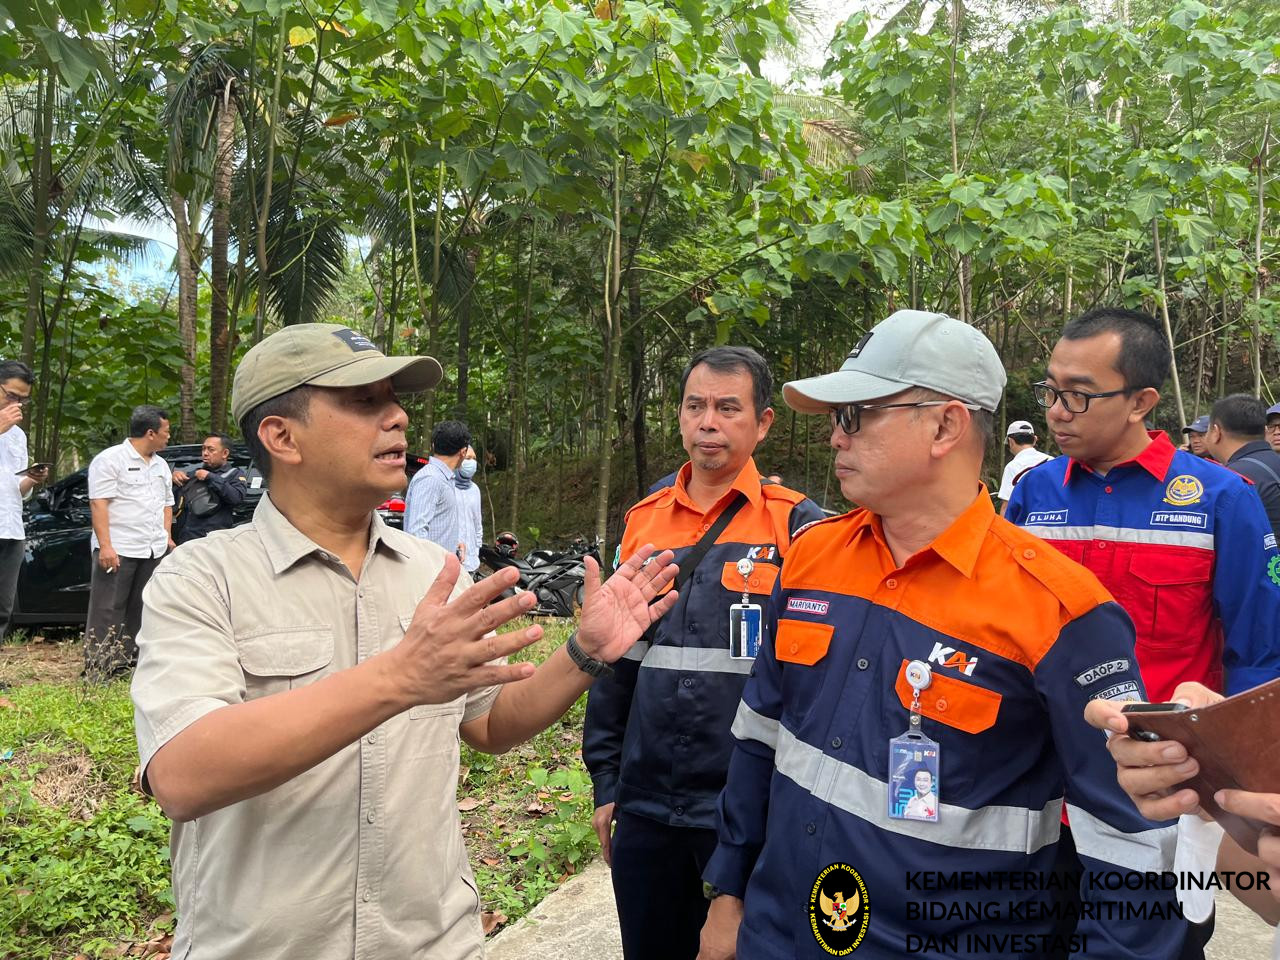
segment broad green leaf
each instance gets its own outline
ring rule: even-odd
[[[545,25],[552,30],[565,46],[571,46],[575,37],[582,31],[586,17],[586,12],[576,10],[564,12],[549,4],[543,10],[542,20]]]
[[[970,253],[979,245],[983,237],[983,230],[979,225],[970,221],[964,221],[951,225],[944,235],[944,242],[962,254]]]
[[[1126,207],[1136,218],[1140,223],[1147,224],[1164,210],[1170,198],[1169,192],[1161,188],[1145,188],[1137,191],[1132,197]]]
[[[359,0],[360,5],[366,15],[374,24],[385,29],[390,28],[399,18],[398,0]]]
[[[289,46],[294,47],[308,45],[314,41],[316,36],[315,30],[298,26],[295,26],[288,31],[288,42]]]
[[[69,89],[73,92],[77,91],[99,68],[100,59],[96,51],[88,42],[45,27],[34,27],[33,32],[42,44],[50,60],[57,65],[59,74]]]
[[[695,90],[702,98],[702,106],[706,108],[712,107],[723,100],[731,100],[737,95],[737,82],[735,77],[716,74],[701,73],[693,77],[691,84]]]

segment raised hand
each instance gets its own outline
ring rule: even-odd
[[[614,662],[623,656],[654,622],[670,610],[677,602],[677,592],[672,590],[654,602],[663,588],[678,575],[678,568],[672,561],[674,554],[669,549],[655,555],[652,544],[646,544],[619,566],[613,575],[601,585],[599,564],[591,556],[586,556],[585,596],[578,632],[578,643],[588,656],[606,662]]]

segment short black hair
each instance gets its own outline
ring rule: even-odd
[[[1116,368],[1123,376],[1126,388],[1132,391],[1151,388],[1159,390],[1169,376],[1172,363],[1172,350],[1160,324],[1154,317],[1144,312],[1116,307],[1102,307],[1087,312],[1069,322],[1064,328],[1061,335],[1064,340],[1081,340],[1113,331],[1120,336],[1121,342]]]
[[[301,385],[265,401],[250,409],[241,419],[240,428],[248,447],[253,466],[268,480],[271,472],[271,459],[269,453],[258,437],[258,431],[262,421],[271,416],[294,419],[304,422],[308,420],[310,403],[314,388],[308,385]]]
[[[1008,435],[1008,439],[1020,445],[1034,444],[1037,436],[1033,433],[1017,433]]]
[[[213,437],[217,439],[225,450],[229,452],[232,450],[233,439],[226,435],[215,433],[206,433],[206,439]]]
[[[30,367],[24,362],[17,360],[5,360],[0,362],[0,384],[12,379],[23,380],[28,386],[33,385],[34,376]]]
[[[471,445],[471,435],[467,426],[459,420],[445,420],[435,425],[431,435],[431,448],[432,452],[442,456],[453,456]]]
[[[1210,424],[1218,424],[1223,431],[1234,436],[1252,439],[1262,439],[1266,424],[1266,405],[1259,399],[1245,393],[1237,393],[1217,400],[1213,405],[1210,415]]]
[[[139,405],[132,410],[129,423],[129,438],[143,438],[149,431],[160,431],[162,422],[170,420],[168,413],[162,408],[152,405]]]
[[[750,347],[734,346],[722,346],[705,349],[694,356],[683,370],[680,387],[682,403],[687,382],[693,370],[700,365],[705,365],[719,373],[746,371],[752,379],[754,411],[758,421],[772,404],[773,384],[772,374],[767,363],[759,353]]]

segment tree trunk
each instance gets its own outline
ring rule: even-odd
[[[595,534],[602,543],[607,541],[608,525],[608,510],[612,465],[613,445],[610,412],[613,408],[619,368],[622,342],[622,326],[619,307],[621,260],[621,161],[616,156],[613,167],[614,221],[609,250],[606,259],[604,294],[604,327],[605,366],[601,413]]]
[[[46,71],[42,90],[38,96],[39,125],[34,150],[32,169],[32,200],[33,204],[32,251],[28,274],[27,300],[23,328],[21,358],[30,368],[34,360],[36,329],[40,322],[45,276],[46,245],[50,227],[48,218],[52,173],[52,140],[55,86],[54,68],[50,65]]]
[[[1269,117],[1264,125],[1261,147],[1256,159],[1257,167],[1257,183],[1258,219],[1255,235],[1255,254],[1254,307],[1252,322],[1252,349],[1253,393],[1254,397],[1260,397],[1262,380],[1261,373],[1262,342],[1260,302],[1264,283],[1263,246],[1263,234],[1265,214],[1265,174],[1270,126]]]
[[[209,336],[210,352],[209,388],[210,402],[210,432],[227,433],[227,388],[230,363],[230,341],[228,321],[228,256],[230,229],[231,188],[234,156],[235,112],[232,106],[230,88],[217,107],[217,135],[213,170],[211,226],[212,230],[211,266],[211,299]]]
[[[277,38],[274,83],[266,128],[268,141],[266,159],[262,173],[264,180],[260,207],[256,207],[256,252],[258,272],[258,284],[254,332],[254,344],[261,341],[265,333],[268,281],[270,275],[267,236],[271,198],[273,188],[277,129],[281,121],[280,102],[280,93],[284,70],[284,55],[287,32],[287,18],[281,14]],[[294,318],[283,317],[281,322],[288,323]],[[253,202],[259,203],[256,194]]]
[[[648,387],[646,375],[644,326],[639,321],[642,305],[639,273],[632,269],[627,276],[628,300],[628,315],[632,322],[629,343],[631,390],[631,427],[635,464],[636,492],[637,498],[643,498],[648,487],[647,442],[647,430],[645,414],[645,403]]]
[[[474,301],[474,291],[478,276],[479,246],[474,245],[467,250],[466,258],[467,268],[466,287],[458,306],[457,384],[457,394],[456,415],[460,420],[467,421],[468,411],[470,332],[471,315]],[[433,288],[433,300],[436,293]]]
[[[197,293],[197,265],[193,248],[193,233],[188,216],[186,199],[174,191],[171,195],[171,205],[175,221],[177,240],[177,267],[179,280],[178,323],[184,358],[180,373],[180,424],[178,435],[180,442],[191,443],[197,442],[195,416],[196,315]]]
[[[1168,307],[1168,297],[1165,276],[1165,265],[1161,247],[1158,220],[1153,219],[1151,227],[1153,238],[1153,250],[1156,263],[1158,280],[1160,307],[1164,330],[1171,352],[1171,374],[1174,394],[1179,420],[1180,430],[1187,425],[1187,420],[1178,369],[1173,335]]]

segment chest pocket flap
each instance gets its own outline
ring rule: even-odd
[[[1001,694],[962,680],[933,671],[931,684],[920,692],[919,710],[922,715],[943,724],[971,734],[980,733],[992,727],[996,721],[1002,699]],[[909,660],[903,659],[895,687],[903,707],[909,710],[915,693],[905,677]]]
[[[755,595],[766,595],[771,594],[779,574],[779,568],[773,564],[763,563],[756,563],[745,584],[748,593]],[[724,588],[732,592],[740,594],[744,591],[744,578],[737,568],[736,561],[724,562],[722,570],[721,583]]]
[[[786,619],[779,619],[778,623],[775,653],[777,661],[812,666],[826,655],[834,632],[834,625]]]
[[[1166,554],[1153,554],[1135,551],[1130,559],[1129,570],[1137,578],[1152,586],[1168,586],[1201,583],[1211,580],[1213,568],[1213,554],[1202,550],[1188,551],[1175,557]]]
[[[257,677],[293,677],[319,670],[331,662],[334,654],[334,641],[332,629],[327,626],[312,626],[257,634],[237,640],[241,665],[245,672]]]

